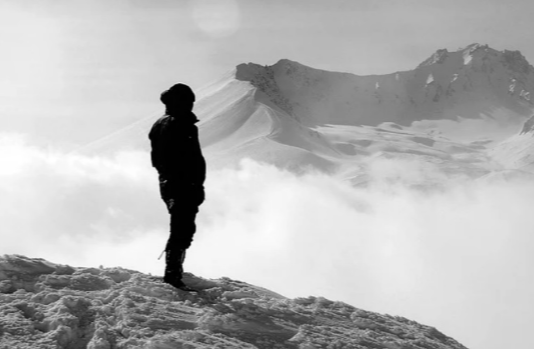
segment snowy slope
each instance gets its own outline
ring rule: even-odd
[[[0,256],[0,348],[57,349],[63,348],[116,349],[148,348],[153,349],[188,348],[268,349],[279,348],[297,349],[334,348],[367,349],[374,348],[414,348],[465,349],[465,347],[436,329],[399,316],[384,315],[362,310],[341,302],[335,302],[319,297],[289,299],[269,290],[226,278],[215,280],[207,280],[187,274],[187,282],[202,290],[198,295],[179,291],[145,274],[120,268],[74,268],[16,255]]]
[[[517,134],[501,142],[490,148],[489,153],[492,158],[493,159],[507,169],[530,173],[534,173],[534,116],[526,121],[521,131]],[[525,176],[525,174],[518,173],[518,175]]]

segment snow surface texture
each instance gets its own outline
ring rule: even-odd
[[[55,349],[59,348],[72,349],[148,348],[152,349],[199,348],[289,348],[312,349],[316,348],[379,349],[423,348],[442,349],[466,349],[462,345],[435,329],[398,316],[383,315],[359,309],[344,303],[332,301],[319,297],[289,299],[273,292],[238,281],[228,279],[206,280],[187,273],[186,282],[202,291],[196,294],[179,291],[151,276],[134,271],[118,268],[75,268],[17,255],[0,256],[0,348]]]

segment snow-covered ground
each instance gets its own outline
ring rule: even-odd
[[[322,348],[351,349],[383,348],[388,349],[412,348],[465,349],[462,345],[433,328],[398,316],[384,315],[356,308],[341,302],[334,302],[321,297],[313,297],[289,299],[274,292],[239,281],[228,279],[207,280],[187,273],[186,282],[200,290],[199,294],[179,291],[151,276],[134,271],[118,268],[76,268],[16,255],[0,256],[0,348],[63,349],[124,349],[143,348],[156,349],[187,348],[191,349],[212,348],[273,349],[277,348],[314,349]]]

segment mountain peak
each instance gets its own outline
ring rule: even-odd
[[[473,52],[479,49],[487,49],[490,47],[486,44],[484,45],[477,43],[473,43],[471,44],[466,46],[466,47],[458,49],[461,51],[466,51]]]
[[[418,67],[430,66],[436,64],[443,64],[450,56],[454,59],[461,56],[464,66],[470,63],[472,59],[475,52],[480,51],[487,52],[489,48],[488,45],[482,45],[477,43],[473,43],[457,50],[451,52],[446,49],[439,49],[427,59],[421,63]]]
[[[515,74],[527,75],[532,71],[532,67],[520,51],[512,51],[506,50],[502,51],[498,51],[488,46],[477,43],[473,43],[457,50],[451,52],[446,49],[439,49],[427,59],[420,64],[418,68],[437,64],[441,64],[451,60],[462,66],[488,64],[486,63],[501,64]]]
[[[259,74],[263,73],[267,67],[268,66],[263,66],[258,64],[249,62],[250,63],[243,63],[236,66],[236,71],[235,75],[236,79],[243,81],[250,81],[256,76]]]
[[[280,59],[278,62],[273,65],[273,67],[276,66],[301,66],[303,65],[299,63],[295,61],[294,61],[284,58],[285,59]]]
[[[279,60],[273,65],[267,65],[263,66],[255,63],[247,63],[239,64],[236,68],[236,79],[244,81],[251,81],[258,77],[258,75],[264,75],[272,78],[275,75],[290,75],[302,71],[317,71],[319,70],[307,66],[295,61],[284,58]]]
[[[443,63],[448,56],[448,52],[449,53],[447,49],[439,49],[427,59],[420,64],[419,67],[423,66],[427,66],[435,64],[439,64]]]

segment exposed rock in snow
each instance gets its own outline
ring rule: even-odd
[[[198,294],[179,291],[153,277],[135,271],[118,268],[74,268],[16,255],[0,256],[0,348],[57,349],[111,349],[142,348],[159,349],[182,348],[259,348],[272,349],[277,348],[312,349],[316,348],[379,349],[423,348],[446,349],[466,349],[462,345],[435,329],[398,316],[383,315],[359,309],[344,303],[332,301],[319,297],[289,299],[270,291],[238,281],[227,279],[207,280],[188,274],[185,281],[200,290]]]
[[[534,115],[530,117],[525,123],[522,130],[521,130],[520,134],[529,133],[534,133]]]

